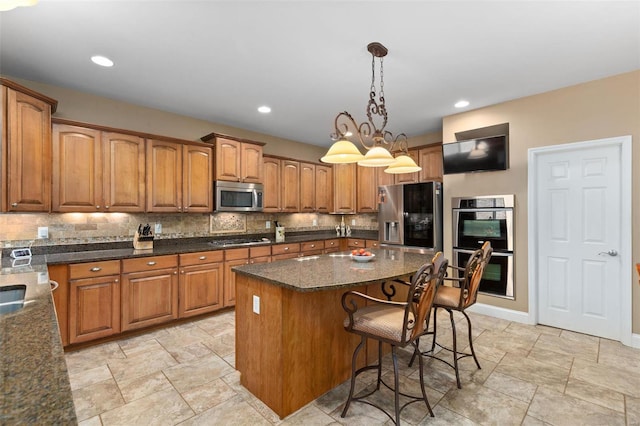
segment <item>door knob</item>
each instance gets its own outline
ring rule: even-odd
[[[614,249],[612,249],[606,252],[601,252],[597,254],[599,255],[608,255],[612,257],[614,257],[618,255],[618,252]]]

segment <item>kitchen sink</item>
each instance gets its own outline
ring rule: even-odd
[[[0,287],[0,315],[14,312],[22,308],[25,302],[26,285],[20,284]]]
[[[269,238],[259,238],[261,239],[253,238],[235,238],[233,239],[228,239],[214,240],[209,242],[208,244],[214,247],[231,247],[246,246],[265,245],[273,243]]]

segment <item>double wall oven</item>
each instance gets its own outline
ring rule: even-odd
[[[494,196],[458,197],[452,199],[453,221],[453,265],[464,267],[471,253],[482,246],[485,241],[490,241],[493,251],[492,257],[484,272],[479,289],[481,293],[510,299],[514,299],[514,228],[513,224],[514,206],[514,195],[495,195]]]

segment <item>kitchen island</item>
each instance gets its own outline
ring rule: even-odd
[[[355,290],[377,297],[382,297],[381,283],[413,274],[425,263],[431,260],[431,255],[405,252],[389,249],[372,250],[376,257],[369,262],[362,263],[352,260],[348,253],[342,253],[305,257],[277,262],[236,267],[236,368],[241,374],[241,384],[261,400],[282,418],[292,413],[351,377],[351,354],[359,341],[359,337],[344,330],[343,321],[346,316],[341,304],[342,294],[348,290]],[[376,354],[376,348],[367,348],[358,361],[362,366]]]

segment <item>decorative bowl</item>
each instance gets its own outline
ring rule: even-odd
[[[354,254],[350,255],[352,259],[358,262],[368,262],[372,260],[375,256],[375,254],[371,254],[370,256],[360,255],[352,255]]]

